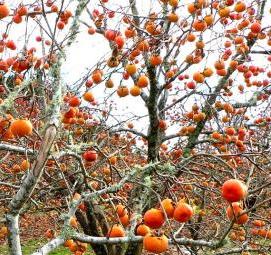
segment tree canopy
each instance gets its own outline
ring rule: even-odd
[[[137,255],[151,253],[200,255],[205,254],[271,254],[271,159],[270,155],[271,93],[271,49],[270,2],[266,0],[151,0],[147,1],[133,0],[41,0],[11,1],[0,1],[0,156],[0,221],[0,238],[7,239],[11,255],[22,255],[21,239],[23,235],[21,220],[24,215],[53,214],[57,223],[55,228],[48,228],[43,235],[49,240],[32,255],[45,255],[63,244],[73,255],[82,255],[91,248],[94,255]]]

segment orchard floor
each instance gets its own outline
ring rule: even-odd
[[[35,251],[48,241],[45,237],[46,230],[51,229],[58,230],[60,228],[57,215],[53,213],[36,213],[34,214],[27,214],[22,217],[20,223],[22,245],[23,247],[23,255],[29,255]],[[0,238],[0,255],[7,255],[9,254],[8,250],[7,241]],[[50,255],[69,255],[71,254],[65,247],[61,247],[50,253]],[[266,240],[259,238],[256,242],[267,247],[271,246],[271,240]],[[172,246],[167,252],[163,253],[163,255],[177,255],[178,253]],[[229,242],[227,246],[229,248],[234,245],[228,240]],[[216,253],[210,252],[203,254],[205,255],[212,255]],[[90,251],[84,255],[92,255],[94,254]],[[251,255],[259,255],[256,253],[251,253]],[[144,252],[143,255],[150,255]],[[0,207],[0,212],[4,212],[1,209]],[[0,214],[1,218],[5,215],[1,215]]]
[[[46,240],[30,240],[32,241],[27,241],[23,243],[23,254],[25,255],[29,255],[33,253],[34,252],[46,242]],[[65,255],[70,254],[67,248],[62,247],[58,249],[57,249],[53,252],[50,253],[50,255]],[[3,255],[7,255],[9,254],[7,245],[5,244],[4,244],[0,246],[0,254]],[[87,253],[86,255],[91,255],[91,253]]]
[[[36,251],[39,248],[48,241],[45,237],[45,233],[47,229],[59,229],[57,219],[59,218],[53,213],[36,213],[34,214],[27,214],[21,217],[20,227],[21,231],[21,237],[23,249],[23,255],[29,255]],[[0,238],[0,255],[9,255],[7,241]],[[61,247],[50,253],[50,255],[65,255],[72,254],[65,247]],[[89,252],[85,255],[93,255],[93,253]]]
[[[28,241],[23,243],[23,255],[29,255],[36,251],[37,249],[43,245],[46,241],[47,240],[43,239],[41,240],[34,240]],[[70,253],[69,250],[64,247],[61,247],[50,253],[48,254],[51,255],[71,255],[71,251]],[[0,244],[0,254],[3,255],[7,255],[9,254],[8,250],[8,246],[6,244],[2,244],[1,246]],[[172,251],[168,251],[168,252],[163,253],[163,255],[171,255],[176,254],[176,255],[178,254]],[[94,255],[93,253],[89,252],[88,252],[83,255]],[[144,255],[150,255],[150,253],[144,253]]]

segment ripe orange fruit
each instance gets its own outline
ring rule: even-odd
[[[195,89],[196,87],[196,86],[195,82],[191,81],[186,84],[187,88],[191,89]]]
[[[136,235],[143,236],[144,236],[151,232],[150,228],[144,224],[142,222],[141,225],[140,223],[136,229]]]
[[[76,116],[77,110],[76,108],[72,107],[64,114],[65,119],[66,118],[74,118]]]
[[[32,134],[32,130],[33,128],[31,122],[28,120],[20,119],[16,119],[18,120],[15,120],[11,123],[10,128],[11,133],[15,136],[21,137],[30,135]]]
[[[117,90],[117,93],[119,97],[124,97],[128,95],[129,95],[129,89],[125,86],[119,86]]]
[[[126,214],[121,217],[119,217],[121,224],[125,227],[129,225],[130,221],[130,219],[128,214]]]
[[[69,247],[75,242],[71,239],[69,239],[64,242],[64,247]]]
[[[187,9],[188,7],[188,12],[191,14],[195,13],[197,11],[197,7],[195,3],[188,4],[188,5]]]
[[[193,209],[189,204],[181,202],[182,203],[178,203],[177,207],[175,208],[173,216],[176,221],[181,222],[186,222],[191,219],[191,218],[193,215]]]
[[[167,124],[165,120],[160,119],[158,125],[159,129],[164,130],[168,129],[167,128]]]
[[[223,60],[219,60],[215,62],[214,67],[218,70],[225,69],[225,64]]]
[[[172,70],[168,70],[170,71],[167,71],[165,75],[166,77],[166,78],[170,79],[171,78],[175,75],[175,72]]]
[[[205,77],[209,77],[213,75],[213,70],[210,68],[205,68],[203,72],[203,74]]]
[[[254,22],[251,26],[250,28],[252,33],[253,33],[257,34],[261,32],[261,24],[258,22]]]
[[[51,7],[51,11],[54,12],[58,12],[59,10],[58,6],[56,5],[52,5]]]
[[[137,46],[138,50],[141,51],[145,52],[148,51],[150,47],[148,42],[144,40],[140,42],[139,42]]]
[[[65,26],[65,23],[61,21],[60,20],[57,24],[57,28],[60,30],[63,30]]]
[[[107,236],[110,237],[123,237],[125,236],[125,232],[123,228],[120,224],[114,224],[110,229],[108,232]]]
[[[225,103],[223,106],[223,108],[225,111],[225,112],[229,113],[233,113],[234,111],[234,110],[233,106],[229,103]]]
[[[45,237],[49,239],[51,239],[55,237],[55,231],[51,229],[47,229],[45,233]]]
[[[114,86],[114,84],[112,80],[110,79],[105,82],[105,86],[108,88],[113,88]]]
[[[145,75],[141,75],[138,79],[137,83],[136,85],[141,88],[144,88],[148,86],[149,82],[149,80],[147,76]]]
[[[165,220],[164,215],[162,211],[158,209],[153,208],[145,212],[143,219],[144,219],[144,223],[149,227],[155,229],[159,228],[164,224]]]
[[[98,84],[102,82],[102,76],[101,72],[97,71],[92,74],[92,79],[95,84]]]
[[[125,68],[126,72],[130,75],[132,75],[136,73],[137,72],[137,68],[135,64],[127,64]]]
[[[124,45],[125,43],[125,39],[121,36],[116,36],[115,40],[114,40],[120,50]]]
[[[12,50],[15,50],[16,49],[16,45],[14,41],[12,40],[8,40],[6,43],[6,47]]]
[[[98,155],[96,151],[92,150],[84,152],[83,157],[85,160],[91,162],[97,160]]]
[[[125,208],[126,207],[120,204],[119,203],[116,207],[116,212],[120,218],[121,217],[122,217],[127,214],[127,209]]]
[[[167,16],[167,19],[171,22],[176,23],[179,19],[179,17],[176,13],[172,12],[173,13],[169,13]]]
[[[80,194],[76,192],[75,194],[74,192],[73,199],[74,200],[80,200],[81,199],[81,195]]]
[[[130,89],[130,93],[132,96],[136,96],[135,97],[140,95],[141,93],[141,88],[135,85],[131,87]]]
[[[77,107],[81,104],[81,100],[76,96],[72,96],[74,97],[71,97],[69,101],[69,105],[72,107]]]
[[[111,172],[111,171],[109,167],[104,167],[103,169],[103,173],[108,176],[110,176]]]
[[[196,42],[196,48],[199,49],[203,49],[205,47],[205,43],[201,40],[200,40]]]
[[[23,160],[20,166],[21,170],[25,171],[29,169],[30,168],[30,164],[28,160]]]
[[[227,216],[230,220],[234,220],[235,222],[236,223],[241,225],[245,224],[248,220],[248,215],[246,214],[242,214],[244,211],[240,206],[238,202],[235,202],[228,206],[226,211],[227,215]]]
[[[195,41],[196,37],[194,34],[190,33],[188,34],[186,40],[187,38],[187,41],[191,42]]]
[[[234,9],[236,12],[242,12],[246,10],[246,4],[242,1],[238,1],[235,6]]]
[[[245,198],[247,194],[247,188],[244,183],[239,180],[235,179],[231,179],[224,182],[224,184],[222,186],[222,197],[228,201],[231,202],[237,202]]]
[[[94,101],[94,97],[92,92],[88,91],[86,92],[85,92],[83,96],[84,100],[88,101],[89,102],[93,102]]]
[[[225,69],[219,69],[221,70],[216,70],[216,74],[220,76],[226,76],[227,72],[227,70]]]
[[[197,8],[202,8],[207,7],[209,3],[208,2],[207,0],[198,0],[196,4],[197,6]]]
[[[266,223],[262,220],[255,220],[251,223],[255,226],[258,227],[262,227],[266,225]]]
[[[164,235],[159,236],[155,236],[150,234],[147,234],[143,239],[143,246],[146,251],[151,252],[157,254],[164,252],[167,250],[168,250],[168,238]]]
[[[233,136],[235,133],[235,129],[231,127],[227,127],[225,131],[227,135]]]
[[[10,139],[13,139],[14,137],[13,133],[11,131],[9,127],[4,133],[3,136],[3,140],[6,141]]]
[[[220,139],[222,135],[221,134],[217,132],[213,132],[211,135],[212,138],[217,140],[221,140]]]
[[[117,157],[115,156],[113,156],[109,158],[109,162],[111,165],[115,165],[117,162]]]
[[[193,24],[193,28],[197,31],[204,31],[207,27],[207,22],[206,24],[205,20],[196,20]]]
[[[27,15],[28,11],[27,7],[23,5],[21,5],[17,10],[17,14],[21,16],[23,16]]]
[[[204,75],[203,74],[199,72],[195,72],[193,75],[193,80],[197,82],[198,83],[203,83],[205,79]]]
[[[70,251],[74,253],[77,252],[78,247],[77,243],[74,242],[68,247]]]
[[[127,38],[131,38],[135,36],[137,33],[135,32],[137,31],[131,28],[127,28],[124,33]]]
[[[149,58],[151,59],[149,60],[151,65],[156,66],[161,64],[162,62],[162,57],[158,55],[153,55]]]
[[[171,4],[171,6],[176,8],[178,6],[179,0],[169,0],[168,2],[170,6]]]
[[[172,218],[174,213],[174,209],[175,210],[173,201],[170,199],[164,199],[161,203],[161,205],[164,209],[167,215],[167,217]]]
[[[76,217],[71,217],[70,220],[70,225],[75,228],[79,227],[78,226],[78,223]]]
[[[224,7],[220,8],[218,12],[220,17],[228,17],[230,13],[230,8],[228,7]]]
[[[86,212],[87,210],[87,205],[86,207],[85,203],[81,203],[78,207],[80,210]]]
[[[206,114],[202,112],[197,113],[199,114],[194,114],[193,116],[193,120],[196,122],[200,122],[204,120],[206,118]]]
[[[0,235],[2,236],[6,236],[8,233],[8,228],[5,226],[4,226],[0,228]]]
[[[95,34],[96,30],[95,28],[91,27],[89,27],[88,30],[88,34],[92,35]]]
[[[18,24],[22,22],[22,20],[23,20],[21,16],[17,14],[15,14],[12,19],[14,23]]]
[[[204,21],[206,22],[207,26],[209,26],[213,24],[214,19],[213,15],[209,14],[211,15],[208,15],[204,17]]]
[[[9,7],[5,4],[0,4],[0,19],[2,19],[8,16],[9,16],[10,11]]]

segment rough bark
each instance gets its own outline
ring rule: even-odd
[[[159,90],[157,82],[155,68],[150,66],[147,68],[150,82],[150,90],[147,107],[148,108],[149,120],[149,128],[147,137],[148,145],[148,162],[154,162],[158,160],[159,158],[159,148],[161,144],[160,132],[159,131],[158,125],[159,121],[158,110],[158,104]]]
[[[60,237],[57,237],[46,244],[37,251],[34,253],[31,254],[34,255],[44,255],[48,254],[52,251],[54,250],[61,245],[64,244],[64,239]]]
[[[43,172],[43,169],[48,157],[50,149],[52,145],[56,135],[56,125],[51,125],[46,129],[44,139],[40,150],[36,160],[34,163],[32,168],[23,182],[19,190],[16,194],[11,201],[9,205],[9,210],[6,215],[7,225],[9,230],[8,239],[10,250],[11,255],[22,255],[20,240],[19,227],[18,223],[20,210],[21,210],[31,195],[35,188]]]
[[[103,233],[98,220],[97,221],[95,210],[93,204],[90,202],[86,202],[87,208],[87,212],[86,214],[87,218],[88,230],[84,229],[85,232],[85,230],[87,231],[89,235],[98,236],[103,236],[104,233]],[[92,247],[95,252],[96,255],[110,255],[109,252],[109,251],[106,246],[107,245],[99,245],[93,244]]]

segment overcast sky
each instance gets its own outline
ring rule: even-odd
[[[67,59],[63,67],[63,77],[65,82],[72,84],[86,73],[86,70],[95,66],[98,60],[102,58],[106,55],[110,56],[110,49],[106,40],[100,35],[88,35],[86,26],[82,25],[75,44],[67,51]],[[146,112],[143,102],[139,97],[135,98],[131,96],[123,98],[118,98],[115,94],[113,99],[117,99],[117,111],[114,113],[123,115],[125,113],[131,112],[143,116]],[[158,0],[137,0],[137,5],[142,16],[146,15],[150,12],[156,11],[160,8]],[[16,25],[12,25],[10,35],[10,37],[20,45],[23,41],[26,29],[26,23]],[[27,31],[32,34],[29,39],[29,47],[35,46],[40,51],[41,47],[40,43],[35,42],[35,37],[40,34],[40,30],[35,22],[30,20],[27,26]],[[121,7],[126,11],[129,10],[128,0],[110,0],[106,5],[110,9],[115,10]],[[218,58],[218,54],[210,54],[201,64],[189,69],[188,73],[189,75],[203,67],[202,65],[210,65]],[[93,90],[98,102],[101,102],[105,94],[110,93],[115,90],[105,90],[103,83]],[[235,88],[233,99],[242,102],[251,97],[253,89],[241,95]],[[266,56],[258,55],[253,57],[254,63],[263,67],[267,67]],[[265,15],[268,15],[269,19],[265,18],[262,25],[265,26],[271,24],[271,17],[269,12],[271,5],[271,1],[267,0],[268,3],[265,10]],[[215,36],[215,33],[223,33],[223,28],[218,26],[213,32],[204,33],[204,39],[206,40]],[[187,16],[186,12],[182,11],[186,4],[192,2],[187,0],[181,0],[183,6],[178,9],[177,13],[183,18]],[[15,8],[20,2],[27,3],[34,1],[5,0],[11,8]],[[191,45],[187,44],[180,53],[180,58],[184,58],[191,50]],[[214,44],[211,44],[209,49],[215,49],[221,46],[224,41],[219,40],[215,40]],[[185,93],[183,82],[176,82],[174,86]],[[108,22],[109,28],[115,29],[119,26],[117,22]],[[97,0],[90,2],[90,10],[97,8]],[[71,1],[69,8],[71,11],[75,11],[76,1]],[[86,13],[81,18],[89,24],[92,24]],[[120,76],[115,74],[114,79],[117,88]],[[209,80],[210,85],[215,85],[217,76]],[[55,17],[53,13],[48,21],[53,25]],[[131,78],[129,81],[125,81],[125,85],[132,86]],[[67,31],[59,31],[59,39]],[[234,75],[233,77],[238,80],[238,76]],[[188,103],[190,108],[193,101]],[[4,33],[4,26],[0,28]],[[6,52],[3,58],[7,56]],[[45,22],[41,23],[45,26]],[[252,1],[246,1],[247,3]]]

